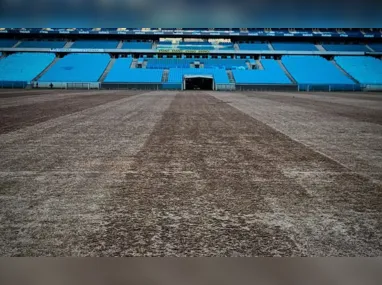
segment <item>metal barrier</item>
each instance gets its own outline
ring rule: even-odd
[[[343,91],[341,92],[348,91],[360,91],[362,90],[361,85],[355,84],[302,84],[298,85],[298,91],[317,92],[328,92]]]
[[[98,82],[31,82],[31,84],[32,88],[36,88],[47,89],[45,88],[54,89],[84,89],[88,90],[93,89],[100,89],[100,83]]]
[[[263,84],[265,85],[257,84],[236,84],[236,90],[239,91],[298,91],[298,86],[296,85],[288,84],[290,85],[280,84]]]
[[[161,89],[162,84],[157,84],[137,83],[102,83],[100,87],[102,89],[114,89],[133,90],[157,90]]]
[[[235,91],[236,89],[236,85],[233,83],[229,83],[231,84],[216,84],[215,86],[215,90],[218,91]]]
[[[378,85],[379,84],[374,84],[372,85],[368,84],[366,85],[362,85],[362,89],[365,91],[382,91],[382,84]]]
[[[19,88],[25,88],[27,87],[29,83],[25,81],[0,81],[0,88],[12,88],[10,89]]]

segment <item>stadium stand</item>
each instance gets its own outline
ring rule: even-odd
[[[144,42],[130,41],[126,41],[128,42],[123,42],[122,49],[152,49],[152,43],[150,42]]]
[[[382,61],[373,57],[365,56],[338,56],[334,59],[341,68],[342,68],[349,74],[362,84],[369,84],[382,85]]]
[[[116,60],[116,61],[113,67],[104,81],[106,83],[160,83],[162,79],[163,69],[141,69],[135,68],[129,69],[132,62],[132,58],[120,58]]]
[[[238,68],[247,69],[248,67],[246,63],[246,60],[240,59],[203,59],[205,58],[198,60],[201,62],[200,63],[204,64],[204,68],[212,68],[231,69],[236,69]]]
[[[274,49],[275,50],[279,50],[279,51],[283,50],[288,51],[318,51],[318,50],[315,45],[311,43],[299,42],[273,42],[271,43]]]
[[[109,40],[78,40],[76,41],[75,41],[71,47],[71,48],[82,49],[86,48],[89,49],[115,49],[118,45],[119,41]]]
[[[252,43],[238,43],[240,50],[269,50],[269,47],[267,43],[254,42]]]
[[[7,39],[0,39],[0,47],[4,48],[8,48],[12,47],[18,42],[17,40]]]
[[[375,51],[378,52],[382,52],[382,44],[369,44],[367,45]]]
[[[230,83],[229,79],[225,70],[219,69],[203,69],[187,68],[181,69],[183,68],[172,68],[169,71],[168,83],[182,83],[184,75],[212,75],[215,81],[215,83],[220,84],[228,84]]]
[[[331,62],[319,56],[282,56],[282,62],[291,75],[296,80],[298,84],[313,84],[321,85],[319,84],[332,85],[354,85],[355,83],[349,78],[339,69]]]
[[[4,87],[4,82],[20,81],[24,81],[28,83],[31,81],[47,67],[55,58],[55,54],[49,53],[16,53],[8,56],[0,60],[0,81],[2,81]]]
[[[85,54],[87,53],[79,54],[74,53],[68,55],[61,59],[50,68],[39,80],[39,82],[97,82],[107,66],[110,60],[110,56],[107,54]]]
[[[177,68],[189,68],[191,63],[195,61],[194,59],[190,59],[170,58],[166,58],[160,59],[150,58],[148,59],[147,60],[147,64],[146,68],[149,69],[156,69]]]
[[[363,52],[370,51],[365,45],[359,44],[323,44],[322,47],[327,51],[344,51]]]
[[[291,82],[280,66],[275,60],[271,59],[262,59],[261,63],[264,69],[263,70],[259,69],[253,70],[233,70],[232,72],[235,80],[237,84],[291,84]]]
[[[173,49],[192,50],[213,50],[216,48],[209,42],[180,42],[177,44],[173,44],[172,42],[166,41],[161,41],[160,43],[159,41],[157,48],[160,49]]]
[[[65,46],[66,42],[67,41],[22,41],[18,46],[18,48],[62,48]]]

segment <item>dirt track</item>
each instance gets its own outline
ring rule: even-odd
[[[41,95],[38,103],[26,104],[19,96],[19,104],[0,109],[0,115],[6,128],[0,136],[0,252],[2,256],[165,256],[377,256],[382,254],[381,210],[382,206],[382,111],[382,95],[333,94],[233,93],[178,93],[153,92],[137,95],[122,91],[117,94],[70,95],[69,101],[53,94]],[[58,100],[45,101],[44,96],[57,96]],[[1,98],[3,104],[7,104],[7,98]]]

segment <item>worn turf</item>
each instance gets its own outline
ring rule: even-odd
[[[10,108],[20,114],[17,121],[7,114],[2,123],[8,127],[0,136],[0,255],[5,256],[377,256],[381,256],[382,162],[382,96],[378,94],[271,93],[157,92],[138,93],[129,91],[109,92],[102,91],[89,94],[73,93],[66,99],[60,94],[36,95],[34,103],[27,103],[29,97],[1,98],[0,114]],[[32,106],[41,106],[34,114]],[[31,124],[28,118],[40,118]]]

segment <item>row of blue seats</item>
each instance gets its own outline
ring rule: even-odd
[[[283,50],[290,51],[318,51],[317,47],[313,44],[312,43],[298,42],[272,42],[272,46],[274,50],[283,51]]]
[[[271,44],[274,50],[301,51],[316,51],[318,50],[314,44],[301,42],[272,42]],[[73,43],[72,48],[106,48],[113,49],[118,46],[119,41],[113,40],[78,40]],[[173,46],[171,42],[160,42],[157,48],[171,48],[176,47],[182,49],[186,49],[194,50],[196,49],[211,50],[215,48],[210,42],[183,42],[177,45]],[[66,41],[40,41],[35,40],[31,41],[24,41],[17,47],[32,48],[61,48],[65,46]],[[323,44],[323,48],[328,51],[354,51],[367,52],[371,51],[364,45],[360,44]],[[152,49],[152,42],[125,41],[122,46],[123,49]],[[269,50],[269,46],[267,43],[255,42],[250,43],[239,43],[239,48],[242,50]],[[12,47],[19,41],[11,39],[0,39],[0,47]],[[382,44],[368,44],[374,51],[382,51]],[[220,48],[233,48],[233,44],[229,43],[220,43]]]
[[[19,42],[17,40],[9,39],[0,39],[0,47],[5,48],[11,48]]]
[[[109,83],[120,83],[124,82],[137,83],[160,83],[162,80],[163,69],[139,69],[135,68],[131,69],[130,67],[132,62],[132,58],[118,58],[115,62],[112,68],[108,74],[104,82]]]
[[[355,79],[362,84],[378,85],[382,84],[382,60],[373,57],[367,56],[338,56],[334,58],[338,65],[340,66],[350,75]]]
[[[39,41],[35,40],[37,41],[24,41],[20,43],[17,47],[20,48],[62,48],[65,46],[66,42],[67,41]]]
[[[26,81],[28,82],[32,80],[38,75],[50,64],[51,64],[55,57],[55,54],[49,53],[16,53],[8,56],[4,58],[0,59],[0,81]]]
[[[285,67],[296,81],[300,84],[356,84],[350,79],[339,69],[331,62],[319,56],[282,56],[282,62]]]
[[[336,51],[340,52],[343,51],[362,52],[370,52],[370,51],[365,45],[357,44],[322,44],[323,48],[327,51]]]
[[[284,72],[279,64],[275,60],[271,59],[262,59],[261,63],[264,69],[250,70],[233,70],[232,72],[236,83],[239,84],[291,84],[291,82]]]
[[[107,66],[110,61],[110,56],[107,54],[95,54],[73,53],[66,56],[59,60],[40,78],[39,82],[97,82]]]
[[[69,54],[53,65],[41,78],[40,82],[97,82],[111,59],[108,54]],[[345,85],[356,84],[331,62],[319,56],[283,56],[282,63],[294,79],[300,84],[341,84]],[[43,71],[54,59],[56,55],[49,53],[16,53],[0,59],[0,81],[30,81]],[[362,84],[382,84],[382,61],[373,57],[357,56],[339,56],[334,59],[345,71]],[[261,59],[264,70],[232,70],[237,84],[287,84],[291,82],[276,60],[269,59]],[[136,82],[150,80],[145,82],[157,82],[164,69],[137,69],[140,71],[131,71],[132,58],[119,58],[115,63],[108,76],[108,81],[121,82],[132,76]],[[222,69],[208,68],[199,69],[183,68],[183,62],[185,66],[196,59],[149,59],[154,65],[166,60],[173,74],[188,72],[192,74],[211,74],[220,79],[220,75],[225,74],[219,83],[225,83],[226,71]],[[199,59],[208,67],[215,67],[221,65],[232,66],[241,64],[246,65],[246,60],[230,59]],[[155,79],[145,78],[145,74],[152,74]],[[180,68],[173,68],[172,64],[179,64]],[[133,76],[142,76],[141,80]],[[252,59],[252,64],[256,63]]]
[[[376,44],[370,44],[368,45],[373,51],[378,52],[382,52],[382,44],[374,43]]]

